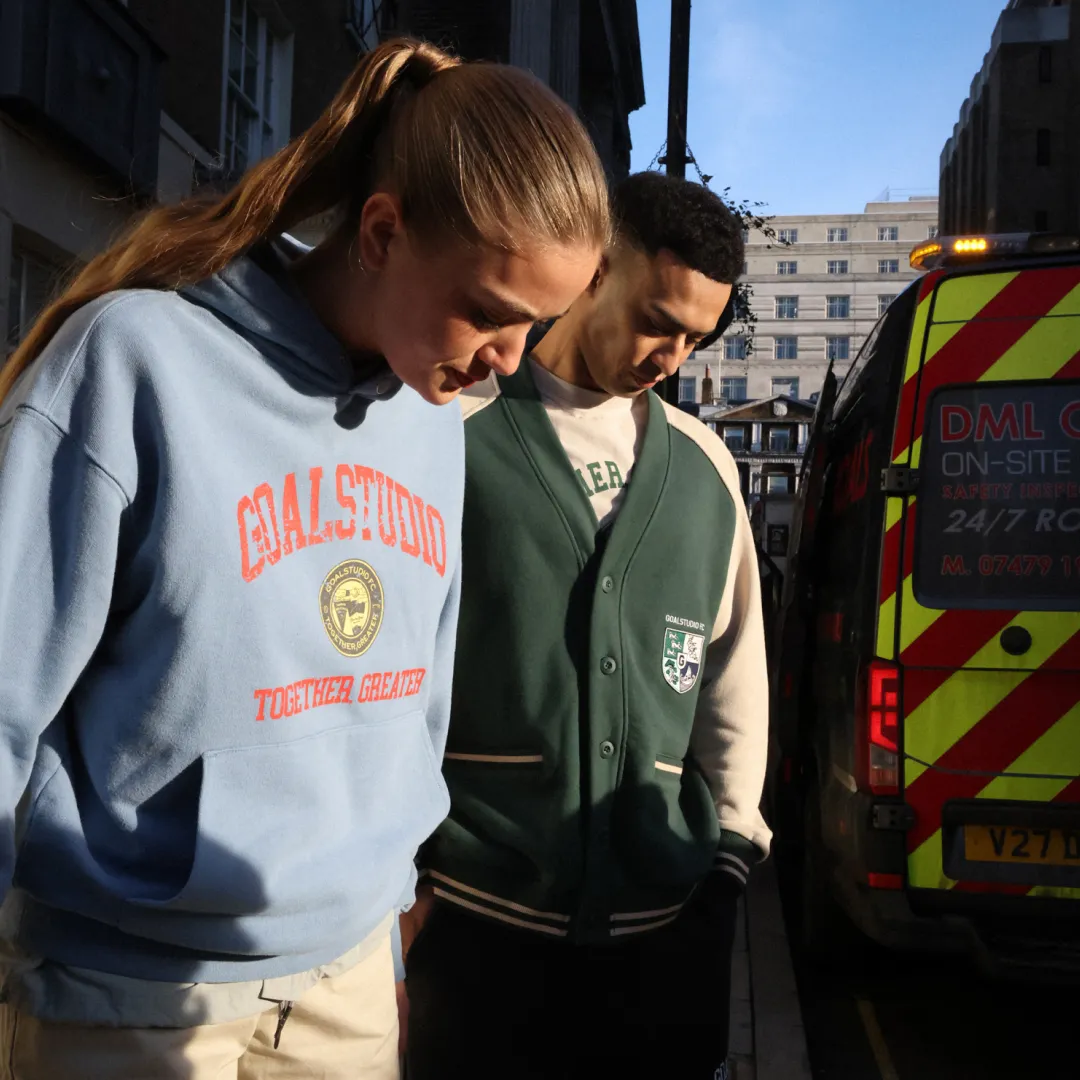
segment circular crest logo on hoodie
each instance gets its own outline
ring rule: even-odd
[[[340,653],[349,657],[359,657],[369,649],[379,632],[383,620],[384,595],[380,580],[370,564],[360,560],[351,559],[340,563],[331,570],[325,578],[320,591],[320,607],[323,623],[330,640]]]

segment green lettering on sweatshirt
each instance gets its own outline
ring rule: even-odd
[[[617,464],[611,461],[589,463],[585,466],[592,481],[592,486],[579,469],[574,470],[585,493],[591,498],[596,494],[609,489],[617,489],[626,486]],[[605,466],[607,471],[607,482],[604,481],[603,470]]]

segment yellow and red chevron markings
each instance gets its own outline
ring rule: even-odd
[[[908,836],[910,885],[921,887],[1080,897],[1080,890],[950,881],[943,872],[940,824],[948,800],[982,798],[1080,803],[1080,612],[930,610],[916,603],[912,583],[917,499],[889,497],[886,510],[876,654],[904,666],[904,750],[930,767],[908,758],[905,765],[905,799],[916,811],[917,823]],[[1025,378],[1080,378],[1080,266],[943,278],[941,273],[927,275],[921,283],[893,441],[892,463],[917,467],[927,400],[939,385]],[[1023,659],[1008,657],[997,642],[1002,629],[1015,622],[1030,630],[1036,645]]]
[[[923,351],[922,335],[913,334],[892,447],[894,463],[902,460],[923,425],[926,404],[932,391],[940,385],[1017,377],[995,373],[991,370],[1016,349],[1016,359],[1023,357],[1024,378],[1068,377],[1073,364],[1080,375],[1080,350],[1074,329],[1067,325],[1055,336],[1053,321],[1039,333],[1038,327],[1050,317],[1080,314],[1080,266],[962,277],[946,281],[940,289],[921,365],[918,358]],[[935,302],[933,292],[918,304],[913,332],[926,325],[928,313],[922,314],[923,305]],[[1065,355],[1045,347],[1056,343]],[[1039,343],[1032,340],[1023,340],[1034,331]]]

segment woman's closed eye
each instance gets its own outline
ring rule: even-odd
[[[482,309],[475,309],[470,316],[470,321],[477,330],[488,332],[499,330],[505,325],[504,321],[496,319]]]

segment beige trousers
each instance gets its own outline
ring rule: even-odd
[[[273,1046],[279,1019],[278,1007],[242,1020],[183,1029],[96,1027],[44,1022],[0,1005],[0,1080],[301,1080],[399,1080],[398,1023],[389,936],[376,951],[340,976],[324,978],[297,1000],[282,1029],[278,1049]]]

